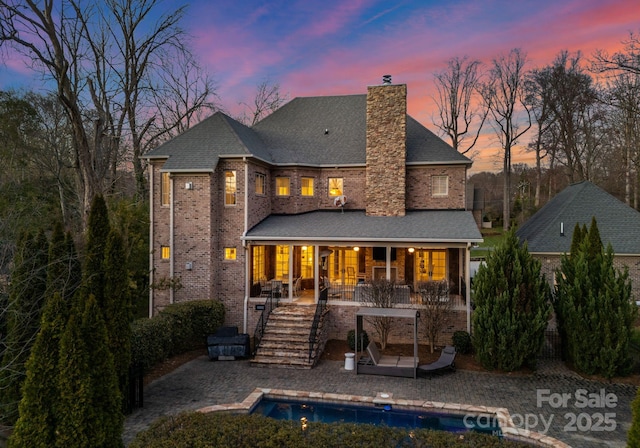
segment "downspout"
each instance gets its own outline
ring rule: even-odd
[[[170,246],[169,274],[170,284],[172,285],[169,289],[170,293],[170,304],[174,304],[174,289],[173,284],[174,276],[174,252],[175,254],[174,245],[174,188],[175,178],[172,176],[170,176],[170,237],[169,248]]]
[[[471,243],[467,243],[467,248],[465,255],[465,281],[466,289],[465,287],[466,302],[467,324],[467,332],[471,335],[471,321],[470,292],[471,288],[470,279],[470,259]]]
[[[243,314],[243,333],[247,333],[248,321],[248,305],[250,293],[250,286],[249,282],[250,276],[250,262],[249,257],[251,245],[247,247],[245,238],[248,230],[248,182],[249,180],[248,165],[247,157],[243,157],[244,165],[244,230],[242,236],[242,244],[245,249],[244,253],[245,267],[245,285],[244,289],[245,293],[244,297]]]
[[[150,163],[150,186],[149,190],[150,218],[150,226],[149,233],[150,237],[149,244],[149,284],[154,285],[154,271],[155,273],[154,264],[154,200],[153,196],[154,192],[154,166]],[[153,317],[154,288],[150,286],[149,291],[149,318]]]

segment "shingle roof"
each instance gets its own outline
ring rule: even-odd
[[[235,156],[251,155],[276,165],[285,165],[289,164],[319,166],[364,165],[366,161],[366,95],[353,95],[296,98],[250,128],[219,112],[148,153],[147,158],[169,158],[162,169],[169,171],[192,170],[214,170],[220,156]],[[455,163],[472,164],[469,160],[408,115],[407,122],[407,163],[420,163],[443,164]]]
[[[521,241],[527,241],[529,251],[543,253],[565,253],[569,252],[576,223],[589,226],[592,218],[595,216],[602,241],[605,246],[610,242],[615,254],[640,254],[640,212],[628,206],[589,181],[583,181],[569,186],[559,193],[520,227],[516,233]],[[561,223],[564,230],[564,237],[561,233]]]
[[[381,217],[367,216],[364,211],[318,211],[295,215],[271,215],[250,230],[246,236],[245,240],[300,240],[382,242],[409,242],[413,243],[424,242],[482,242],[482,237],[470,211],[432,210],[430,211],[412,211],[401,217]]]

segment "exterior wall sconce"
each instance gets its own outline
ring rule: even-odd
[[[186,262],[185,265],[185,269],[190,271],[191,270],[193,269],[193,262]]]
[[[193,190],[193,183],[191,182],[186,182],[185,185],[185,189],[188,190]]]

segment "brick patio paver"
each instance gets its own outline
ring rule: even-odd
[[[344,371],[344,363],[336,361],[322,361],[313,370],[294,370],[251,367],[248,361],[209,361],[208,356],[201,356],[147,386],[144,391],[144,406],[126,418],[124,440],[127,446],[137,433],[147,428],[151,422],[164,415],[171,415],[212,405],[241,402],[257,387],[374,396],[380,392],[391,392],[396,399],[415,399],[507,408],[516,426],[543,433],[543,421],[552,421],[547,434],[577,448],[626,447],[626,435],[631,423],[631,404],[638,388],[625,384],[605,383],[587,380],[568,370],[559,361],[543,361],[534,375],[484,373],[460,370],[430,379],[421,378],[415,379],[367,375],[357,375],[352,371]],[[614,394],[617,402],[615,407],[602,408],[576,407],[580,403],[575,394]],[[538,404],[538,389],[545,396],[552,394],[568,394],[567,405],[555,407],[546,402]],[[606,425],[601,421],[600,429],[613,426],[610,421],[615,422],[615,430],[596,430],[595,425],[605,413],[615,414]],[[576,414],[576,422],[568,414]],[[590,420],[593,427],[587,427]]]

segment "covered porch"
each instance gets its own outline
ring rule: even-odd
[[[275,292],[281,300],[305,303],[316,303],[323,288],[328,288],[328,298],[331,303],[360,306],[367,286],[372,280],[386,279],[395,283],[397,292],[395,302],[397,306],[408,307],[420,304],[421,298],[417,291],[418,284],[428,281],[446,281],[449,286],[449,297],[454,309],[467,310],[467,327],[470,327],[469,267],[469,251],[472,245],[483,240],[470,212],[444,210],[411,212],[399,217],[372,217],[360,211],[338,212],[313,212],[297,215],[272,215],[250,230],[242,239],[247,255],[246,260],[245,311],[253,302],[258,303]]]

